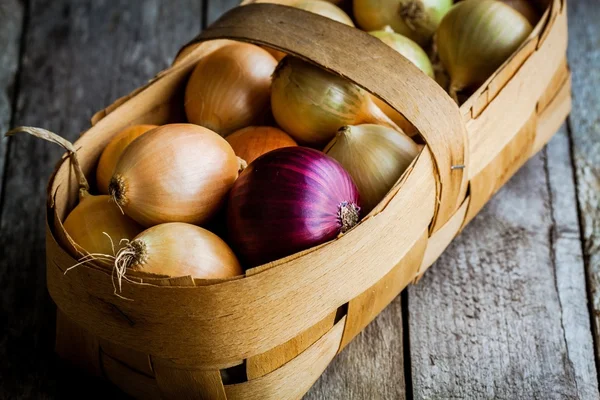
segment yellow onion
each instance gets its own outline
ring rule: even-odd
[[[144,226],[150,226],[167,222],[185,222],[201,224],[209,219],[221,206],[225,196],[237,177],[241,165],[232,148],[221,136],[206,128],[191,124],[168,124],[152,130],[143,135],[128,146],[119,161],[109,184],[109,193],[126,214]]]
[[[354,27],[354,24],[349,16],[339,7],[333,4],[323,0],[296,0],[291,6],[326,17],[346,25]]]
[[[354,27],[354,24],[351,18],[340,8],[331,2],[323,0],[259,0],[254,3],[269,3],[285,5],[311,12],[331,19],[346,25]]]
[[[275,59],[278,62],[283,59],[286,55],[286,53],[282,52],[272,48],[264,46],[260,46],[272,55]]]
[[[449,91],[452,97],[458,101],[457,92],[464,89],[481,85],[484,81],[502,65],[527,37],[531,33],[532,27],[525,17],[506,4],[495,0],[473,0],[458,2],[446,15],[440,24],[437,36],[437,46],[440,58],[451,79]]]
[[[504,3],[508,5],[513,8],[519,12],[529,21],[532,26],[536,25],[539,19],[539,13],[531,2],[531,0],[500,0]]]
[[[108,195],[93,196],[88,194],[80,198],[80,202],[69,214],[63,224],[65,230],[77,246],[78,250],[83,254],[102,255],[114,255],[123,245],[122,239],[130,240],[142,231],[143,227],[121,212],[117,206]],[[102,261],[102,256],[97,257]]]
[[[249,164],[262,155],[270,151],[278,148],[296,146],[296,142],[288,135],[280,129],[268,126],[255,126],[242,129],[233,133],[225,138],[234,150],[235,154]]]
[[[275,58],[265,50],[255,45],[243,43],[234,43],[223,47],[200,59],[188,81],[185,92],[185,111],[189,122],[206,127],[224,136],[240,128],[260,122],[268,109],[271,80],[271,76],[277,64]]]
[[[370,124],[347,126],[341,128],[333,139],[324,150],[326,154],[338,161],[351,176],[358,189],[364,216],[373,209],[384,197],[418,154],[418,147],[409,137],[392,129],[382,126]]]
[[[288,56],[280,62],[274,74],[273,79],[271,98],[271,108],[276,122],[299,143],[315,146],[322,146],[328,142],[342,126],[364,123],[377,123],[399,129],[373,102],[369,94],[351,82],[314,65],[294,57]]]
[[[129,271],[133,271],[156,275],[173,277],[188,276],[201,279],[223,279],[243,274],[239,261],[228,245],[214,233],[200,227],[190,224],[178,222],[172,222],[155,226],[143,231],[118,252],[114,262],[119,281]]]
[[[123,239],[130,240],[144,229],[133,220],[123,214],[109,196],[105,195],[96,196],[90,195],[88,182],[80,166],[73,144],[61,137],[44,129],[32,127],[19,127],[8,132],[7,136],[22,132],[44,139],[59,145],[68,151],[79,187],[79,203],[68,215],[64,222],[63,226],[78,255],[83,255],[86,260],[94,260],[101,263],[106,262],[106,256],[114,256],[115,252],[121,247]]]
[[[423,72],[434,79],[434,70],[427,54],[417,43],[405,36],[396,33],[388,26],[383,30],[370,32],[370,34],[376,37],[405,57],[414,64]],[[416,128],[398,112],[377,97],[371,96],[376,105],[408,135],[411,136],[417,133]]]
[[[110,179],[112,176],[117,163],[121,155],[125,149],[131,142],[144,133],[152,129],[157,127],[157,125],[134,125],[124,129],[114,137],[104,149],[100,157],[96,171],[96,181],[99,192],[104,194],[108,194],[108,187]]]
[[[442,18],[452,6],[453,0],[353,0],[353,12],[359,26],[364,30],[369,31],[380,30],[389,25],[394,31],[408,37],[421,45],[427,44],[433,36]]]

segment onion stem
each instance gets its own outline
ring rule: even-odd
[[[79,192],[79,199],[82,200],[85,196],[89,195],[89,185],[78,159],[74,145],[69,141],[55,133],[42,128],[25,126],[19,126],[9,131],[5,134],[6,138],[12,136],[18,133],[26,133],[38,138],[57,144],[68,152],[78,182]]]

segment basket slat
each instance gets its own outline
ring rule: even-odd
[[[227,400],[219,369],[206,370],[182,368],[169,361],[153,357],[153,364],[156,376],[156,382],[163,398],[182,399],[219,400]]]

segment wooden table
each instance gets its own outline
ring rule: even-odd
[[[569,57],[573,73],[573,110],[568,121],[555,138],[512,179],[452,245],[419,283],[403,292],[331,365],[306,397],[314,399],[598,399],[598,365],[600,312],[600,7],[597,0],[569,1],[570,27]],[[88,127],[91,114],[140,85],[169,64],[178,49],[225,10],[237,4],[239,0],[134,0],[0,0],[0,133],[15,125],[39,125],[73,139]],[[53,352],[55,308],[45,288],[44,214],[45,186],[49,175],[62,152],[42,141],[22,137],[1,142],[0,153],[0,398],[58,399],[73,395],[79,398],[121,398],[121,394],[105,383],[88,377],[57,359]]]

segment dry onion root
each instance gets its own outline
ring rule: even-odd
[[[124,213],[146,227],[168,222],[185,222],[199,224],[206,222],[221,206],[228,191],[238,177],[238,173],[245,163],[237,157],[225,139],[209,129],[194,124],[168,124],[152,130],[135,140],[122,155],[109,185],[109,192]]]
[[[79,203],[69,214],[65,220],[63,226],[71,243],[75,248],[79,256],[84,256],[83,260],[89,261],[94,260],[104,264],[108,261],[103,255],[114,255],[123,244],[121,240],[130,240],[144,229],[134,221],[123,214],[107,195],[94,196],[89,193],[89,186],[78,161],[76,150],[72,143],[57,135],[41,128],[31,127],[19,127],[7,132],[7,136],[14,135],[20,131],[57,144],[64,148],[69,154],[74,171],[78,181],[79,189]]]

